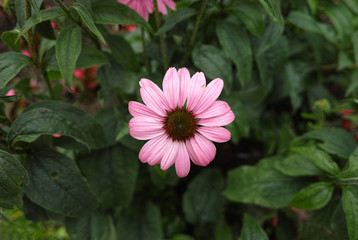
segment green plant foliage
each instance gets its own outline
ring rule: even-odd
[[[241,233],[240,240],[263,240],[267,240],[269,239],[266,234],[261,228],[260,226],[255,219],[250,216],[246,214],[245,213],[243,220],[243,226],[241,230]]]

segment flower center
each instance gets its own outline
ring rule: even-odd
[[[176,109],[169,112],[168,112],[166,117],[164,121],[164,128],[169,137],[170,137],[174,140],[179,141],[184,141],[193,137],[198,126],[194,116],[191,111],[188,111],[188,110],[184,108],[180,109],[181,108],[176,108]]]

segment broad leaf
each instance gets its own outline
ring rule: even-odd
[[[309,181],[303,180],[297,181],[297,179],[285,176],[274,168],[275,164],[280,159],[273,157],[271,158],[262,159],[256,166],[243,166],[229,171],[227,187],[224,194],[227,198],[233,201],[239,202],[256,204],[267,207],[276,208],[287,206],[290,201],[300,190],[308,185]]]
[[[197,224],[203,224],[209,222],[213,222],[217,220],[220,216],[222,212],[225,198],[221,194],[224,187],[224,180],[222,176],[218,170],[207,170],[204,171],[192,180],[183,196],[183,208],[186,218],[190,223]]]
[[[68,26],[62,30],[56,42],[56,47],[55,45],[56,53],[56,58],[63,78],[68,86],[70,87],[77,60],[81,52],[82,43],[81,34],[81,29],[77,26]]]
[[[30,58],[20,53],[12,52],[5,52],[7,53],[0,54],[0,89],[2,88],[20,72],[24,67],[32,65],[33,63]]]
[[[82,44],[82,50],[78,58],[76,65],[76,69],[83,68],[88,68],[94,66],[101,66],[108,63],[109,61],[106,55],[100,50],[96,48],[86,44]]]
[[[264,32],[265,24],[265,12],[259,7],[259,3],[247,0],[244,1],[236,2],[235,3],[235,12],[240,18],[244,23],[247,29],[253,34],[257,36],[261,36]]]
[[[0,150],[0,207],[5,208],[11,208],[15,205],[20,206],[22,203],[22,193],[21,195],[22,188],[22,184],[27,184],[29,180],[28,178],[28,174],[26,170],[18,160],[12,155],[5,151]]]
[[[258,0],[263,7],[272,19],[276,24],[283,24],[283,18],[282,20],[281,10],[279,2],[281,2],[278,0]]]
[[[319,209],[323,207],[329,202],[331,198],[333,193],[334,187],[332,183],[324,182],[320,182],[312,184],[303,190],[302,190],[293,198],[290,204],[292,206],[300,209],[311,210],[315,210]]]
[[[349,159],[344,170],[345,171],[340,172],[337,176],[340,180],[347,181],[351,181],[348,179],[353,178],[354,178],[358,176],[358,148],[356,148],[356,149],[349,157]],[[348,180],[343,180],[346,179]]]
[[[309,176],[320,175],[324,172],[316,166],[311,160],[307,158],[302,155],[297,154],[293,154],[281,160],[282,161],[277,161],[275,165],[275,168],[284,174],[290,176]]]
[[[343,207],[344,213],[345,211],[347,225],[349,236],[351,240],[358,239],[358,197],[356,192],[352,187],[348,186],[347,186],[343,188],[342,199]]]
[[[333,175],[335,175],[339,173],[340,169],[337,163],[334,161],[332,159],[328,154],[314,147],[295,147],[290,149],[295,152],[296,152],[310,160],[320,169],[324,171]]]
[[[246,214],[244,214],[243,222],[243,226],[241,230],[240,240],[269,240],[269,239],[265,232],[256,220],[250,216]]]
[[[80,171],[74,161],[67,156],[51,150],[41,150],[43,151],[36,152],[27,159],[25,166],[29,173],[30,179],[29,183],[25,188],[27,196],[34,202],[47,209],[67,216],[76,217],[85,217],[90,215],[92,211],[96,209],[98,204],[97,200],[89,188]]]
[[[79,166],[87,179],[92,189],[98,198],[102,208],[106,209],[117,206],[128,206],[132,198],[134,191],[139,163],[137,153],[120,145],[116,145],[99,151],[94,151],[87,155],[80,156],[79,160]]]
[[[222,47],[227,56],[235,63],[237,70],[237,74],[241,84],[244,87],[251,82],[251,76],[253,60],[252,54],[249,37],[245,29],[235,24],[228,22],[219,22],[216,27],[216,32]]]
[[[113,219],[110,215],[102,214],[104,213],[94,212],[90,217],[77,219],[75,218],[67,218],[65,222],[66,229],[69,234],[73,240],[118,240],[117,235]]]
[[[174,12],[164,23],[161,27],[156,33],[156,35],[162,34],[170,30],[176,25],[180,22],[195,15],[196,13],[196,11],[194,9],[190,8],[184,8]]]
[[[120,212],[119,218],[117,220],[117,228],[118,236],[117,240],[154,240],[163,239],[163,232],[161,222],[161,218],[159,208],[155,205],[151,203],[147,203],[138,210],[137,208],[137,212],[128,210],[124,210]]]
[[[224,88],[228,93],[231,89],[232,81],[232,70],[231,63],[223,52],[217,48],[213,46],[209,45],[198,45],[193,51],[192,55],[192,59],[196,67],[203,71],[207,77],[207,78],[211,79],[218,78],[218,77],[223,79],[225,84]]]
[[[12,31],[6,31],[1,34],[1,40],[14,51],[19,52],[21,51],[20,41],[16,41],[18,33],[14,30]]]
[[[76,10],[80,16],[82,20],[91,32],[95,34],[98,38],[98,39],[104,43],[105,43],[105,41],[102,35],[95,25],[93,21],[92,17],[88,10],[86,9],[87,8],[80,3],[76,2],[70,7],[70,9],[72,8]]]
[[[97,0],[92,3],[92,9],[95,9],[95,23],[102,24],[133,24],[141,26],[152,33],[152,27],[147,23],[143,17],[142,17],[135,11],[129,7],[114,0],[107,0],[105,1],[101,0]]]

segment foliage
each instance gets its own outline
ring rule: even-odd
[[[353,0],[301,1],[257,0],[176,0],[176,10],[160,16],[160,23],[152,13],[148,22],[130,8],[114,0],[45,1],[41,0],[7,0],[1,2],[0,21],[11,23],[1,35],[1,44],[8,49],[0,54],[0,209],[4,209],[0,221],[0,239],[29,239],[33,231],[37,239],[67,239],[64,228],[72,239],[129,239],[134,240],[167,239],[178,240],[201,239],[278,239],[349,239],[358,239],[358,150],[357,145],[358,135],[358,2]],[[191,73],[202,71],[208,79],[221,78],[226,82],[220,99],[227,101],[237,117],[228,127],[232,134],[231,142],[217,145],[217,157],[206,169],[193,166],[188,178],[179,179],[172,168],[163,173],[158,167],[139,164],[138,153],[144,142],[135,140],[129,135],[128,122],[131,117],[128,111],[128,101],[140,99],[138,80],[148,78],[160,85],[168,66],[187,67]],[[135,31],[128,31],[129,25],[135,25]]]

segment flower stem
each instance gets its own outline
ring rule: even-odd
[[[143,56],[144,60],[148,73],[151,74],[151,67],[147,54],[146,50],[146,46],[145,37],[144,30],[145,29],[141,28],[141,36],[142,40]]]
[[[196,37],[197,31],[198,31],[201,19],[205,10],[206,4],[207,4],[207,0],[203,0],[199,11],[199,15],[197,16],[194,28],[189,41],[186,47],[186,51],[185,52],[183,58],[181,62],[181,64],[183,67],[186,63],[188,59],[189,55],[190,52]]]
[[[166,47],[165,38],[164,34],[160,34],[160,40],[162,55],[164,68],[165,70],[165,72],[168,68],[167,51]],[[157,28],[158,30],[161,26],[161,20],[158,8],[157,0],[153,0],[154,5],[154,9],[155,17]]]

